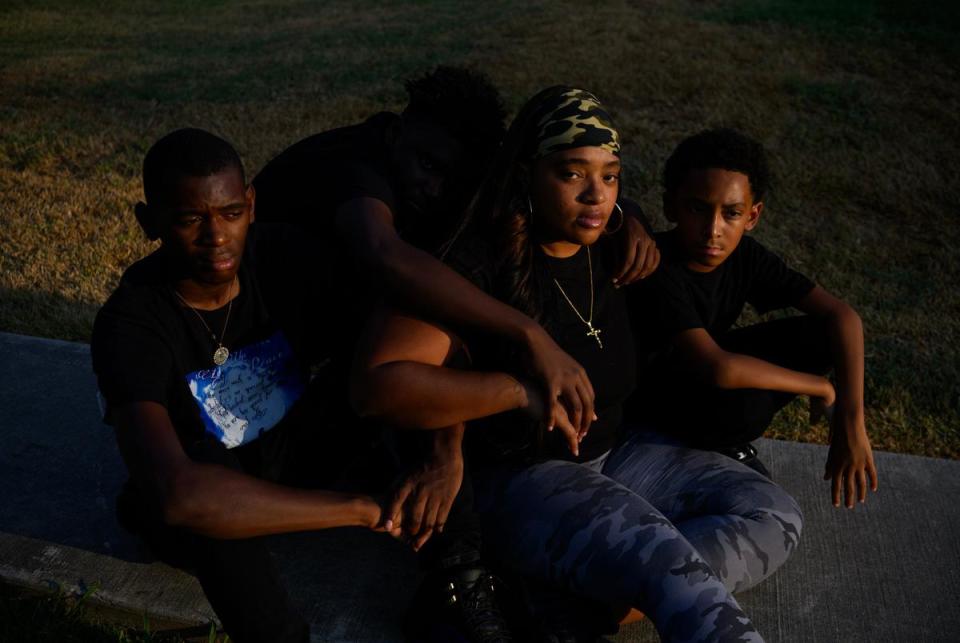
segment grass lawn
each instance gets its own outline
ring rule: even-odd
[[[86,603],[88,597],[78,597],[60,593],[41,595],[27,593],[0,583],[0,641],[26,643],[230,643],[227,635],[217,633],[212,627],[206,628],[201,626],[173,631],[154,631],[146,617],[135,627],[128,625],[119,625],[102,617],[89,609]]]
[[[136,226],[131,207],[140,197],[139,164],[148,146],[166,131],[189,125],[212,129],[238,145],[251,175],[276,153],[303,136],[403,105],[402,80],[441,62],[479,67],[493,77],[513,110],[540,87],[561,82],[585,86],[604,99],[625,136],[625,192],[642,203],[662,227],[658,175],[665,157],[681,138],[707,126],[732,125],[757,137],[769,148],[776,180],[757,237],[859,310],[867,327],[867,425],[877,449],[960,458],[960,228],[957,224],[960,114],[958,15],[951,1],[927,1],[915,9],[895,0],[737,0],[613,2],[413,2],[385,7],[368,2],[285,0],[134,2],[4,1],[0,15],[0,330],[86,341],[95,312],[130,263],[151,249]],[[797,403],[778,419],[774,436],[823,442],[826,427],[808,428],[804,408]]]

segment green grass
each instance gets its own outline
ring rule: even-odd
[[[561,82],[586,86],[602,97],[620,125],[625,142],[626,189],[660,224],[658,177],[663,161],[680,138],[708,126],[740,127],[769,148],[776,180],[757,236],[790,262],[854,305],[864,318],[867,335],[868,428],[878,449],[960,458],[960,231],[955,222],[960,189],[957,161],[960,102],[958,12],[945,0],[913,6],[892,0],[787,0],[606,2],[589,6],[569,1],[461,3],[439,1],[392,3],[279,1],[213,2],[6,2],[0,12],[0,330],[86,341],[93,316],[127,265],[151,249],[135,225],[131,207],[140,197],[139,162],[150,143],[171,129],[191,125],[215,130],[237,144],[252,174],[293,140],[403,105],[402,80],[441,62],[477,66],[492,76],[513,110],[538,89]],[[825,427],[807,428],[802,405],[793,405],[773,427],[778,437],[824,441]]]

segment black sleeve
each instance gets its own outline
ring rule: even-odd
[[[744,237],[742,241],[748,266],[748,273],[754,277],[747,293],[746,299],[758,312],[762,313],[795,305],[814,288],[815,283],[800,273],[789,268],[781,258],[751,237]]]
[[[487,249],[487,244],[478,238],[473,236],[456,240],[449,251],[442,259],[446,264],[480,289],[489,294],[492,294],[495,275],[495,271]]]
[[[394,193],[387,179],[376,169],[368,164],[360,162],[356,162],[348,164],[336,173],[336,184],[331,197],[330,205],[335,209],[347,202],[359,198],[371,198],[379,200],[387,205],[392,211],[396,211]]]
[[[699,312],[688,287],[679,271],[672,266],[661,266],[659,270],[628,292],[629,309],[632,320],[644,320],[639,325],[648,330],[656,341],[665,341],[686,330],[705,327],[705,322]]]
[[[108,405],[104,420],[110,422],[110,408],[138,401],[154,401],[167,407],[173,360],[168,343],[163,339],[158,323],[135,298],[126,298],[123,285],[97,314],[91,344],[91,354],[99,391]]]

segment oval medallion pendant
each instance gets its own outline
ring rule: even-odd
[[[229,356],[229,350],[224,346],[220,345],[217,349],[213,355],[213,360],[216,365],[219,366],[225,363]]]

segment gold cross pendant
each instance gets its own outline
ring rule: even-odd
[[[600,337],[601,329],[594,328],[589,322],[587,326],[591,329],[585,334],[589,337],[594,337],[596,340],[600,349],[604,348],[603,347]]]

